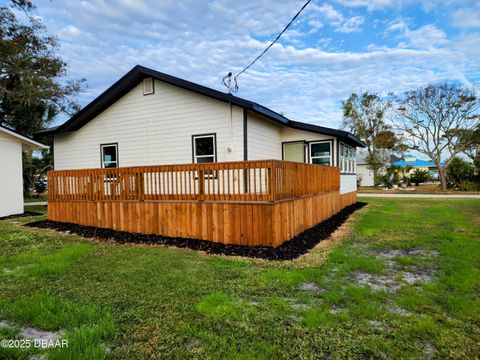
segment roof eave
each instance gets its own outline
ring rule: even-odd
[[[40,143],[32,139],[25,135],[19,133],[4,126],[0,126],[0,130],[17,139],[22,143],[22,147],[24,146],[28,149],[34,150],[38,149],[43,150],[49,149],[49,146]]]

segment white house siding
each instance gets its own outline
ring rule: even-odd
[[[281,133],[282,129],[280,125],[276,124],[269,120],[264,119],[254,114],[249,113],[247,123],[248,145],[247,144],[248,154],[248,160],[280,159],[282,159],[281,138]]]
[[[281,136],[282,142],[299,141],[315,141],[332,140],[333,142],[332,147],[333,145],[333,162],[334,166],[337,166],[337,139],[331,136],[300,130],[295,129],[287,127],[283,127]],[[305,157],[308,162],[308,151],[309,150],[305,149]],[[283,149],[280,150],[283,151]]]
[[[374,174],[373,170],[369,169],[368,166],[364,164],[359,164],[361,165],[357,165],[357,173],[360,178],[361,178],[361,186],[374,186]]]
[[[302,140],[308,141],[327,140],[333,140],[333,160],[334,166],[338,166],[337,159],[338,144],[337,138],[331,136],[310,132],[284,127],[282,133],[282,142]],[[342,174],[340,178],[340,193],[343,194],[350,192],[357,191],[356,174],[350,175]],[[306,156],[308,154],[306,149]]]
[[[243,109],[190,91],[155,80],[155,94],[144,96],[141,83],[83,127],[76,131],[55,136],[54,142],[55,168],[59,170],[63,169],[96,168],[100,167],[100,144],[118,143],[119,166],[130,166],[184,163],[192,163],[192,135],[216,133],[217,147],[217,161],[230,161],[243,160]],[[231,148],[231,153],[226,149]]]
[[[357,187],[356,176],[355,174],[351,174],[345,175],[347,174],[341,174],[340,179],[340,194],[345,194],[351,192],[357,191]]]
[[[15,214],[23,213],[23,197],[22,174],[22,146],[20,141],[6,134],[0,132],[0,217]]]

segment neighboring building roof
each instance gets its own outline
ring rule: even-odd
[[[0,124],[0,131],[20,140],[23,146],[29,149],[35,150],[36,149],[48,149],[49,147],[38,142],[25,135],[18,133],[18,132],[11,129]]]
[[[368,152],[365,150],[361,150],[356,152],[356,164],[359,165],[366,165],[367,163],[366,158],[367,160]]]
[[[395,161],[402,160],[396,156],[392,154],[392,150],[388,149],[378,149],[378,150],[381,155],[386,161],[385,165],[388,165]],[[356,152],[356,161],[357,165],[365,165],[367,164],[367,160],[368,154],[367,149],[362,149]]]
[[[75,115],[63,124],[54,128],[47,129],[37,133],[36,135],[57,134],[67,131],[76,131],[86,124],[120,98],[124,95],[145,78],[152,77],[163,82],[189,90],[224,102],[228,102],[264,116],[280,124],[293,128],[301,130],[336,136],[347,143],[354,146],[361,147],[365,147],[365,144],[353,135],[345,131],[309,124],[293,121],[257,103],[228,94],[182,79],[138,65],[137,65],[121,78]]]
[[[401,158],[393,154],[391,154],[390,159],[390,163],[392,164],[394,163],[402,160]]]
[[[430,161],[416,159],[413,161],[409,161],[401,160],[393,163],[392,165],[394,166],[407,167],[405,166],[418,167],[436,167],[436,165],[434,162]],[[440,164],[445,165],[444,161]]]

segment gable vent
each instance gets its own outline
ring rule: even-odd
[[[143,80],[143,95],[147,95],[154,94],[154,82],[153,78],[147,78]]]

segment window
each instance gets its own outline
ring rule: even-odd
[[[332,166],[332,160],[331,141],[323,141],[321,142],[311,142],[309,145],[310,163],[314,164],[318,164]]]
[[[343,143],[340,143],[340,168],[342,173],[355,173],[356,169],[356,148],[350,146]]]
[[[113,168],[118,167],[118,144],[105,144],[100,146],[101,148],[101,164],[102,168]]]
[[[216,161],[216,134],[207,134],[205,135],[195,135],[192,137],[193,155],[193,163],[210,163]]]
[[[305,161],[305,142],[303,141],[298,141],[294,142],[287,142],[283,143],[283,159],[286,161],[290,161],[304,163]]]

